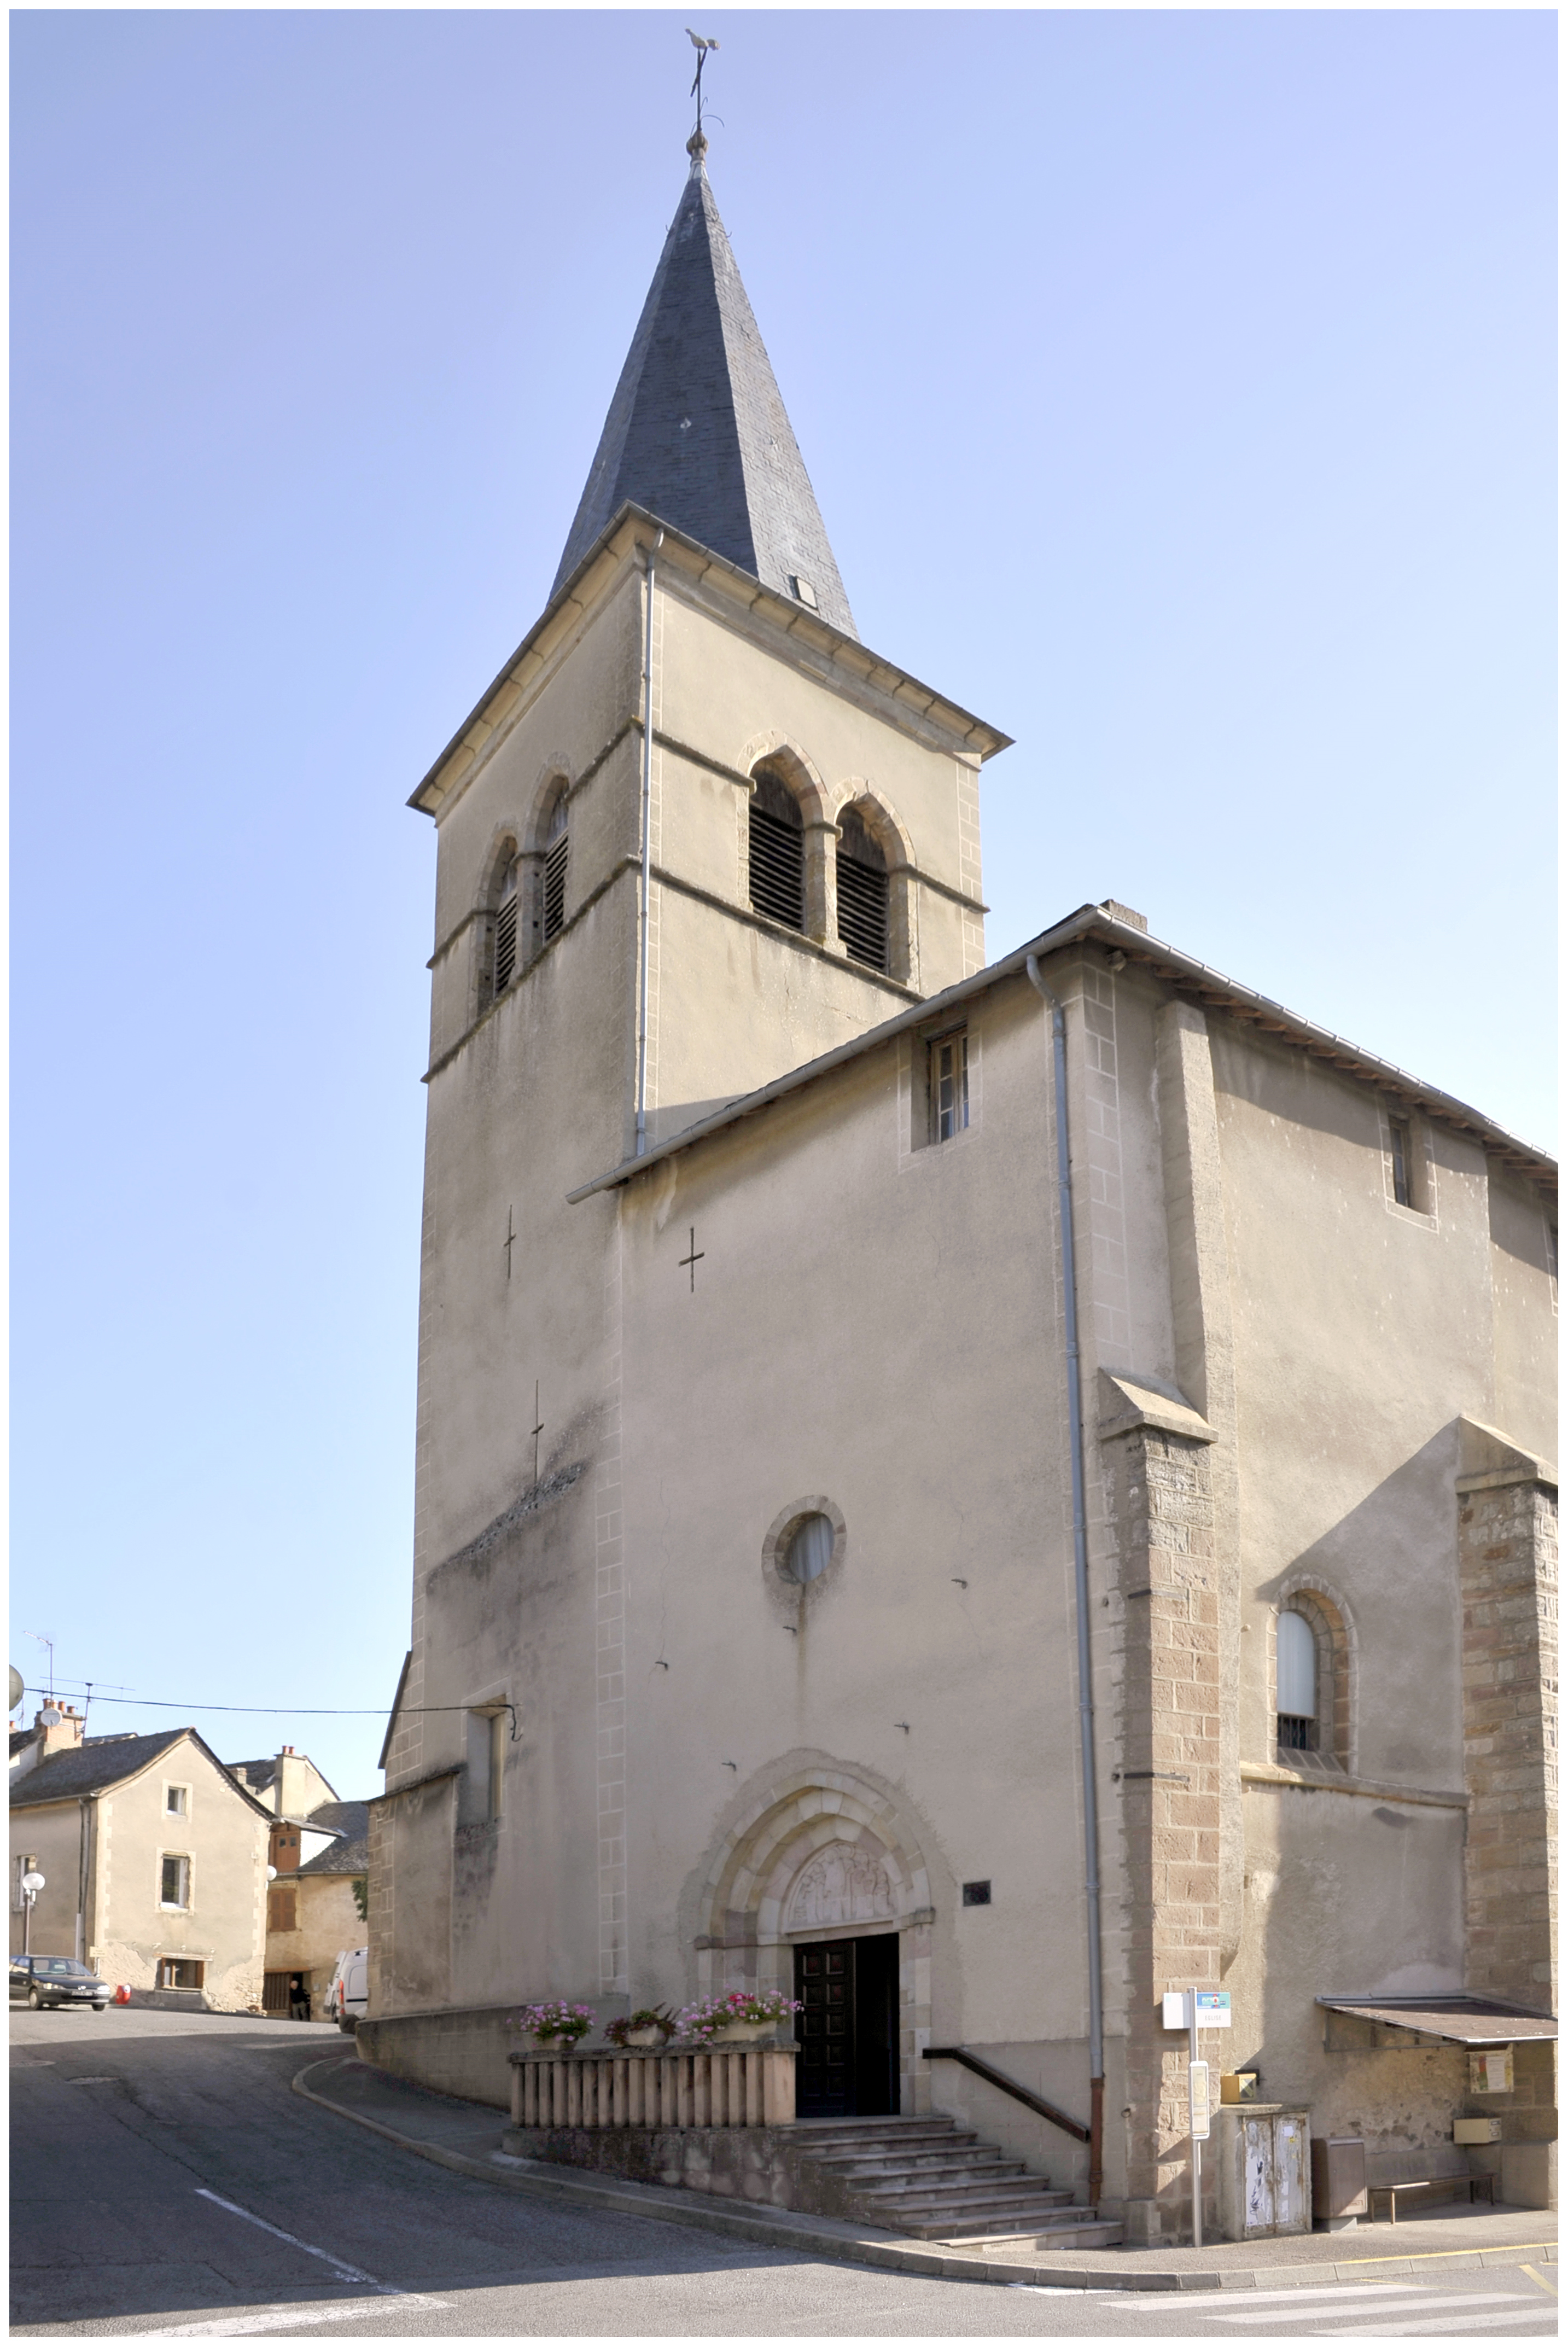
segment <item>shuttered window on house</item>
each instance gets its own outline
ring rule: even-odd
[[[274,1886],[269,1891],[267,1925],[269,1932],[292,1932],[297,1928],[297,1891],[292,1887]]]
[[[804,828],[799,805],[780,777],[764,765],[756,771],[749,816],[748,875],[750,901],[757,911],[797,931],[804,931]]]
[[[885,973],[888,970],[888,881],[883,852],[856,811],[851,807],[840,819],[840,835],[835,857],[838,933],[851,958]]]
[[[569,846],[567,795],[564,789],[556,803],[548,831],[542,886],[542,940],[548,944],[564,927]]]

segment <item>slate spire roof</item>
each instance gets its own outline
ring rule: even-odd
[[[628,501],[676,527],[776,591],[812,602],[828,622],[851,636],[856,632],[822,518],[704,169],[705,141],[699,131],[691,143],[692,169],[639,321],[552,589],[554,595]]]

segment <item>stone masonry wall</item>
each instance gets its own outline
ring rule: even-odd
[[[1188,2225],[1186,2039],[1163,2033],[1157,2000],[1167,1987],[1218,1985],[1221,1968],[1220,1848],[1221,1820],[1220,1616],[1209,1448],[1204,1441],[1138,1426],[1102,1443],[1108,1514],[1116,1534],[1121,1575],[1123,1693],[1117,1761],[1131,1911],[1125,1920],[1129,2027],[1126,2053],[1126,2219],[1129,2239],[1173,2238]]]
[[[1557,1543],[1555,1491],[1531,1475],[1509,1481],[1491,1475],[1459,1479],[1460,1589],[1463,1615],[1463,1712],[1466,1778],[1471,1802],[1466,1848],[1467,1986],[1544,2011],[1556,2011],[1556,1845],[1553,1827],[1557,1786]]]

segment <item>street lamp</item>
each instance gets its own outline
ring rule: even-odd
[[[46,1886],[46,1878],[35,1866],[22,1875],[21,1885],[24,1895],[24,1945],[22,1952],[25,1957],[30,1953],[30,1932],[33,1909],[37,1893]]]

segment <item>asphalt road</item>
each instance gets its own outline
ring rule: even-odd
[[[446,2171],[290,2093],[291,2076],[342,2042],[323,2026],[129,2010],[13,2014],[13,2254],[15,2332],[29,2336],[300,2337],[1030,2337],[1205,2339],[1544,2337],[1555,2332],[1556,2298],[1522,2265],[1451,2273],[1439,2284],[1337,2285],[1231,2296],[1213,2303],[909,2278],[745,2245],[689,2228],[538,2200]]]

